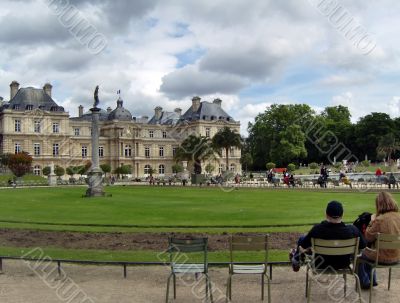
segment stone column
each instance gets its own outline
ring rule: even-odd
[[[86,197],[93,197],[104,196],[102,180],[102,172],[99,165],[99,156],[98,152],[99,148],[99,119],[100,109],[96,107],[90,109],[92,113],[92,133],[91,137],[92,155],[92,165],[89,174],[89,187],[86,193]]]

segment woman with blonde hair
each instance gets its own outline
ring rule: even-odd
[[[373,243],[376,241],[378,233],[389,234],[396,234],[400,235],[400,215],[398,205],[390,193],[386,192],[380,192],[375,199],[376,213],[371,216],[371,220],[366,230],[365,235],[366,241]],[[392,264],[400,261],[400,250],[388,249],[381,249],[379,252],[379,258],[378,262],[384,264]],[[358,273],[362,288],[367,290],[370,286],[370,281],[371,267],[366,263],[360,263]],[[363,252],[361,258],[374,262],[376,258],[376,250],[366,248]],[[376,278],[376,274],[374,273],[373,285],[377,286]]]

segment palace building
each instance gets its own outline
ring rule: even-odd
[[[119,97],[114,108],[102,109],[100,113],[100,129],[99,148],[100,164],[110,164],[113,170],[117,167],[123,165],[130,165],[132,169],[132,176],[141,178],[148,175],[150,169],[155,170],[157,176],[168,176],[172,174],[173,157],[176,150],[184,139],[191,134],[211,137],[222,127],[227,126],[239,132],[240,128],[240,122],[236,121],[223,110],[221,99],[216,99],[211,102],[201,101],[201,97],[193,97],[191,106],[184,112],[179,108],[170,111],[166,111],[158,105],[154,110],[154,114],[151,118],[144,116],[136,118],[124,106],[123,100]],[[52,99],[52,84],[46,83],[42,89],[31,87],[20,88],[18,82],[14,81],[10,84],[10,98],[8,102],[0,98],[0,154],[26,152],[33,156],[33,173],[38,175],[42,174],[42,169],[52,164],[64,167],[82,165],[91,159],[91,111],[84,111],[84,106],[79,106],[77,117],[70,117],[69,113]],[[241,173],[240,159],[241,153],[240,149],[232,148],[229,157],[229,169],[234,173]],[[225,170],[225,159],[223,158],[208,160],[215,168],[214,174]]]

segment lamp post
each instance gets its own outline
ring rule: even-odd
[[[100,110],[97,106],[99,103],[98,95],[98,91],[99,87],[97,86],[95,90],[94,97],[94,106],[90,110],[92,114],[92,132],[91,136],[92,156],[92,165],[90,170],[88,174],[89,176],[89,187],[86,192],[86,197],[97,197],[104,196],[102,180],[102,172],[99,165],[99,120]]]

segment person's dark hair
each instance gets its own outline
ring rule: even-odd
[[[343,207],[341,203],[337,201],[332,201],[328,203],[326,210],[326,214],[330,217],[335,219],[340,218],[343,216]]]

